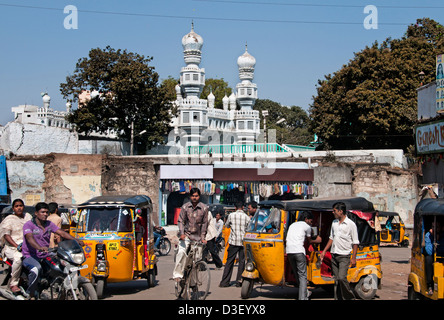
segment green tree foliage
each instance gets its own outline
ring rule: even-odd
[[[225,95],[229,96],[232,92],[232,90],[228,85],[226,81],[222,79],[207,78],[205,81],[205,85],[200,96],[201,99],[207,99],[207,98],[211,91],[215,97],[215,108],[223,109],[222,99]],[[162,86],[165,86],[170,94],[176,99],[176,95],[175,86],[179,83],[179,79],[175,79],[170,76],[162,81]]]
[[[78,132],[88,135],[95,131],[104,133],[111,129],[115,131],[122,138],[129,141],[131,136],[131,124],[134,123],[134,143],[142,151],[164,142],[164,136],[168,133],[170,117],[170,102],[172,98],[164,86],[158,86],[159,75],[150,64],[152,57],[145,58],[144,56],[124,50],[116,50],[108,46],[104,49],[97,48],[90,50],[89,56],[78,60],[73,74],[66,78],[66,82],[60,84],[60,90],[64,98],[72,102],[78,102],[79,95],[85,90],[98,91],[100,96],[92,99],[81,105],[67,116],[67,120],[74,125]],[[145,134],[137,135],[145,129]]]
[[[232,91],[233,90],[229,87],[227,82],[222,78],[223,79],[217,79],[209,78],[205,80],[205,85],[203,89],[200,97],[203,99],[207,99],[207,96],[212,92],[215,97],[215,108],[223,109],[223,105],[222,100],[225,95],[227,96],[227,97],[231,95]]]
[[[306,146],[309,145],[313,138],[313,136],[309,131],[309,119],[307,113],[301,108],[297,106],[293,106],[289,107],[283,106],[277,102],[267,99],[258,99],[255,104],[254,109],[260,111],[261,126],[263,129],[263,121],[262,110],[268,110],[268,115],[266,119],[266,130],[275,129],[276,131],[276,142],[280,144],[285,144]],[[286,119],[283,122],[277,123],[280,119]]]
[[[444,52],[443,26],[428,18],[418,19],[416,24],[409,26],[404,36],[400,39],[388,39],[380,45],[376,42],[372,45],[355,54],[353,59],[332,75],[326,75],[324,80],[318,80],[317,93],[309,110],[311,121],[310,128],[324,143],[324,149],[345,149],[400,148],[406,150],[414,143],[413,130],[417,115],[417,98],[416,89],[424,84],[434,81],[435,75],[435,63],[436,55]],[[424,72],[425,77],[421,80],[420,72]]]

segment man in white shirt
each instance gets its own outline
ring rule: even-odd
[[[355,297],[347,279],[348,267],[356,267],[356,256],[359,243],[357,228],[355,223],[346,216],[346,205],[342,202],[338,202],[333,205],[333,213],[336,219],[333,221],[330,234],[329,240],[320,257],[322,261],[326,253],[331,247],[332,261],[332,271],[335,278],[335,288],[334,292],[336,300],[341,299],[354,299]],[[353,252],[351,256],[351,251]]]
[[[229,214],[228,218],[225,224],[226,228],[231,228],[230,235],[228,241],[229,246],[228,249],[227,260],[224,269],[223,275],[219,287],[230,287],[230,281],[233,270],[236,254],[239,258],[238,265],[238,270],[236,278],[236,286],[241,287],[241,278],[245,263],[243,240],[247,227],[250,221],[250,217],[243,211],[244,207],[242,201],[235,204],[236,211]]]
[[[308,300],[307,289],[307,264],[306,251],[304,246],[306,239],[311,243],[320,243],[322,239],[318,236],[314,239],[312,239],[312,231],[311,227],[313,222],[313,214],[307,210],[300,213],[299,220],[291,224],[288,230],[286,240],[286,251],[288,260],[292,268],[294,275],[298,277],[299,283],[299,300]]]

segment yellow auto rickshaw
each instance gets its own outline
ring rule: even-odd
[[[413,235],[411,257],[411,270],[408,279],[408,296],[409,300],[415,300],[423,298],[428,298],[433,300],[444,299],[444,239],[441,229],[444,225],[444,199],[433,199],[427,198],[419,202],[416,206],[414,214],[414,220]],[[431,238],[426,234],[432,230],[433,238],[433,242],[426,241]],[[427,283],[428,275],[431,283]]]
[[[379,219],[381,227],[380,238],[380,242],[386,244],[392,244],[397,245],[403,247],[409,247],[409,238],[407,233],[406,235],[405,225],[400,216],[397,212],[379,211],[377,215]]]
[[[154,252],[154,246],[152,212],[152,201],[148,196],[142,195],[101,196],[93,198],[79,205],[74,219],[75,229],[74,236],[82,240],[85,244],[84,250],[86,255],[88,268],[81,270],[82,275],[90,279],[95,286],[99,298],[102,297],[107,283],[124,282],[139,278],[146,278],[148,287],[154,286],[157,273],[157,258]]]
[[[322,239],[322,243],[312,245],[306,248],[307,260],[307,274],[308,286],[313,288],[319,286],[326,288],[334,284],[331,266],[331,257],[330,252],[326,253],[324,260],[320,260],[320,254],[328,241],[332,222],[334,218],[332,211],[333,204],[339,201],[346,203],[348,217],[356,223],[360,242],[356,258],[357,263],[355,268],[349,268],[348,279],[352,285],[357,296],[363,299],[372,299],[380,286],[382,275],[380,261],[380,255],[375,232],[370,222],[374,217],[374,209],[372,203],[361,197],[334,198],[321,198],[302,200],[276,201],[267,201],[261,202],[255,215],[251,220],[244,238],[245,258],[245,269],[242,275],[243,279],[242,284],[241,297],[245,299],[249,297],[256,282],[281,286],[292,285],[297,285],[297,277],[293,273],[285,252],[285,242],[287,230],[292,223],[298,220],[301,211],[311,211],[314,217],[313,227]]]

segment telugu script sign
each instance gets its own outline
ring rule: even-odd
[[[444,121],[438,122],[420,126],[417,126],[415,130],[416,132],[416,146],[417,154],[421,154],[434,153],[444,152]]]

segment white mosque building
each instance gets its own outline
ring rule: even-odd
[[[226,145],[247,145],[254,144],[260,132],[260,124],[259,111],[253,109],[257,96],[257,85],[253,82],[256,60],[247,50],[245,46],[245,53],[238,57],[237,62],[241,82],[236,85],[236,92],[223,98],[223,109],[215,108],[215,98],[212,92],[204,99],[199,99],[205,83],[205,69],[200,67],[203,42],[202,37],[195,32],[192,24],[191,31],[182,38],[185,65],[180,72],[180,82],[176,87],[176,99],[175,103],[178,109],[178,116],[172,120],[172,124],[178,137],[184,141],[187,148],[197,148],[203,144]]]

